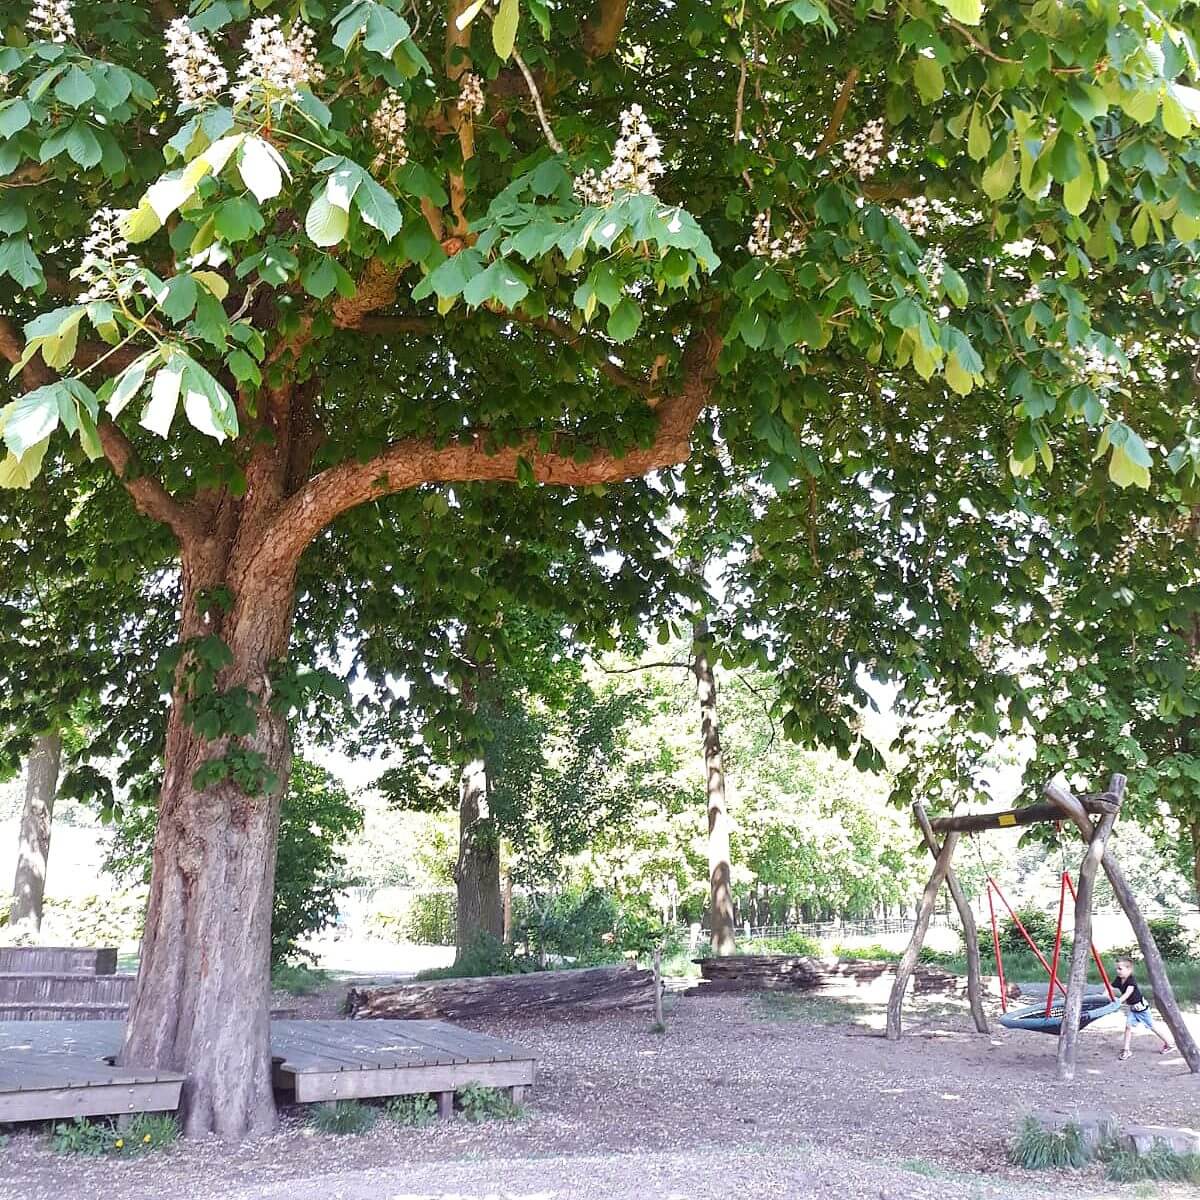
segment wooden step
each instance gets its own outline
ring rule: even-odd
[[[112,975],[116,972],[117,948],[0,946],[0,972],[27,974],[70,974],[92,976]]]
[[[122,1004],[52,1004],[0,1003],[0,1021],[90,1021],[108,1020],[125,1021],[129,1006]]]
[[[13,1004],[90,1004],[125,1005],[132,1001],[137,978],[134,974],[88,975],[69,973],[22,974],[0,972],[0,1005]]]

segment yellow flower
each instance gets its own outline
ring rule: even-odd
[[[151,1134],[146,1134],[143,1138],[143,1144],[147,1144],[151,1142]]]
[[[122,1149],[124,1146],[124,1138],[118,1138],[115,1143],[115,1147],[118,1149]]]

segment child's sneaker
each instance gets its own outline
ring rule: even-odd
[[[1132,1057],[1132,1050],[1123,1050],[1119,1055],[1119,1061],[1126,1061]]]

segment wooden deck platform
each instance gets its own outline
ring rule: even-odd
[[[536,1078],[533,1053],[504,1041],[433,1020],[272,1020],[271,1035],[275,1086],[297,1102],[330,1101],[412,1094],[435,1094],[442,1112],[449,1113],[455,1090],[471,1083],[510,1090],[518,1102]],[[89,1115],[171,1110],[178,1106],[182,1075],[113,1067],[108,1062],[120,1049],[123,1025],[118,1021],[0,1021],[0,1123]]]

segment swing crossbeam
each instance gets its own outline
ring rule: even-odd
[[[1058,822],[1063,819],[1062,811],[1054,803],[1040,802],[1003,811],[959,814],[929,819],[933,832],[942,834],[950,832],[971,833],[1000,829],[1026,826],[1039,823]],[[1099,795],[1080,797],[1080,801],[1088,815],[1101,815],[1115,811],[1117,804],[1112,794],[1106,792]]]

